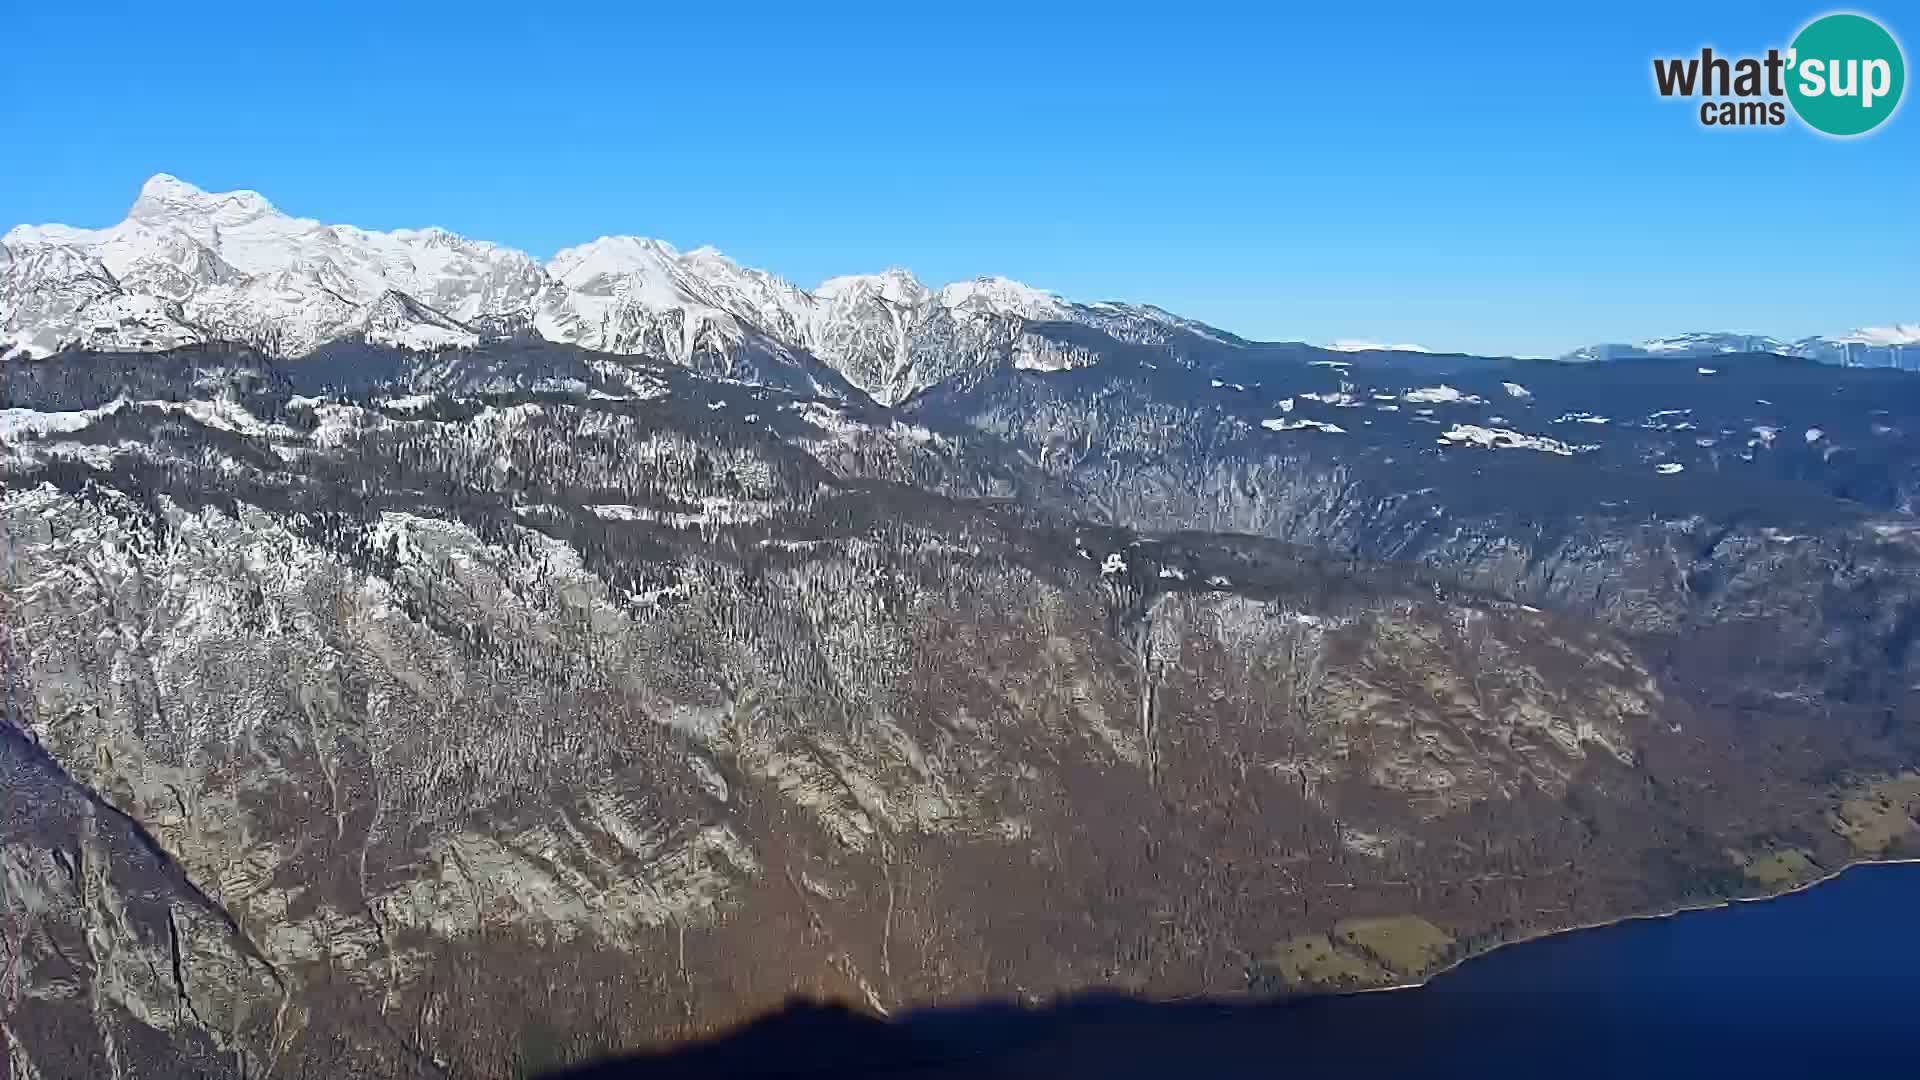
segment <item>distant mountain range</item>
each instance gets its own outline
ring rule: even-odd
[[[152,352],[208,342],[239,342],[281,357],[304,357],[329,342],[348,341],[425,351],[472,347],[485,340],[535,338],[618,354],[652,355],[700,372],[798,391],[844,396],[851,387],[889,406],[948,381],[964,384],[998,367],[1059,371],[1098,360],[1063,330],[1086,326],[1122,343],[1162,346],[1174,340],[1247,345],[1237,336],[1149,305],[1109,302],[1081,303],[998,276],[929,288],[904,269],[837,277],[808,290],[704,247],[684,252],[656,239],[608,236],[561,251],[544,263],[521,251],[431,228],[380,232],[289,216],[253,191],[210,193],[164,173],[146,181],[123,222],[104,229],[21,225],[0,237],[0,353],[40,356],[69,347]],[[1649,355],[1694,356],[1734,351],[1777,352],[1860,366],[1920,366],[1920,323],[1790,343],[1754,335],[1694,334],[1631,345],[1592,345],[1565,357],[1576,362]],[[1421,346],[1344,339],[1327,346],[1337,351],[1429,352]]]
[[[1724,332],[1696,332],[1632,343],[1595,344],[1572,351],[1562,358],[1572,362],[1592,362],[1634,358],[1663,357],[1683,359],[1742,353],[1769,353],[1801,357],[1839,366],[1900,368],[1920,371],[1920,323],[1901,323],[1886,327],[1861,328],[1836,337],[1812,337],[1789,341],[1765,335]]]

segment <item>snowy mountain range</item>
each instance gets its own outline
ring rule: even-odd
[[[1014,281],[990,277],[931,289],[903,269],[834,278],[809,291],[704,247],[683,253],[658,240],[616,235],[562,250],[544,264],[519,251],[434,228],[377,232],[290,216],[253,191],[209,193],[164,173],[147,181],[123,222],[97,231],[57,225],[15,227],[0,239],[0,340],[8,351],[40,356],[65,348],[160,350],[214,340],[243,342],[282,357],[300,357],[331,341],[350,340],[419,350],[470,347],[484,338],[527,334],[604,352],[653,355],[710,374],[828,394],[843,394],[846,382],[888,405],[957,374],[1001,364],[1048,369],[1075,366],[1075,358],[1022,335],[1030,323],[1063,322],[1095,326],[1124,341],[1153,342],[1179,331],[1224,340],[1219,332],[1148,306],[1073,303]]]
[[[1800,357],[1842,366],[1920,368],[1920,323],[1900,323],[1889,326],[1861,328],[1839,336],[1817,336],[1791,341],[1764,335],[1724,332],[1695,332],[1637,342],[1598,344],[1577,349],[1562,358],[1572,362],[1590,362],[1634,358],[1659,357],[1682,359],[1741,353],[1771,353]]]
[[[928,389],[1005,368],[1057,371],[1094,364],[1115,344],[1153,346],[1180,359],[1190,346],[1248,345],[1231,334],[1148,305],[1073,302],[1005,278],[987,277],[933,288],[901,269],[832,278],[809,291],[705,247],[683,252],[659,240],[614,235],[562,250],[544,263],[524,252],[433,228],[372,231],[287,215],[254,191],[211,193],[164,173],[147,180],[124,220],[106,229],[21,225],[0,236],[0,355],[44,355],[68,348],[156,352],[204,342],[241,342],[282,358],[302,358],[328,342],[350,341],[422,351],[473,347],[484,340],[528,336],[602,352],[656,356],[704,374],[841,398],[859,392],[892,406]],[[1571,361],[1769,351],[1858,366],[1920,367],[1920,323],[1791,342],[1756,335],[1693,334],[1630,345],[1596,345],[1568,354]],[[1331,344],[1334,351],[1427,352],[1424,347],[1355,340]],[[1102,344],[1090,345],[1070,332],[1076,326],[1100,331]]]

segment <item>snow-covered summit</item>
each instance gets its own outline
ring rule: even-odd
[[[176,224],[191,222],[208,229],[235,228],[269,217],[298,222],[282,214],[260,193],[250,190],[210,193],[168,174],[155,174],[144,184],[128,213],[128,218],[141,221],[159,221]]]
[[[968,281],[949,284],[938,292],[938,302],[947,309],[973,311],[999,315],[1013,315],[1032,320],[1067,318],[1067,306],[1053,294],[1004,277],[984,276]]]
[[[812,291],[817,298],[828,301],[873,297],[897,306],[911,306],[924,303],[930,292],[908,269],[891,267],[878,273],[842,275],[827,279]]]

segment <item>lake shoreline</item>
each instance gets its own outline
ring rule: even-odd
[[[1366,994],[1417,990],[1471,962],[1496,954],[1502,950],[1559,936],[1644,922],[1668,919],[1684,914],[1730,908],[1736,905],[1762,903],[1786,898],[1830,882],[1856,869],[1864,867],[1920,864],[1920,857],[1884,859],[1865,859],[1850,861],[1836,869],[1777,892],[1754,896],[1731,897],[1709,902],[1681,905],[1657,912],[1630,915],[1533,933],[1500,942],[1492,947],[1457,958],[1417,979],[1385,986],[1369,987],[1326,994],[1306,994],[1302,997],[1342,997]]]

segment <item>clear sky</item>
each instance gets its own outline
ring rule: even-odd
[[[290,213],[378,228],[433,224],[545,254],[602,234],[633,233],[719,249],[808,286],[831,275],[905,265],[932,283],[997,272],[1080,299],[1143,299],[1256,338],[1318,341],[1352,337],[1482,352],[1557,353],[1577,344],[1707,328],[1796,336],[1920,319],[1920,107],[1910,102],[1874,136],[1843,142],[1790,128],[1704,131],[1692,105],[1654,96],[1650,58],[1781,46],[1824,6],[1758,2],[1481,5],[1336,3],[1309,5],[892,3],[459,4],[377,3],[132,5],[1,2],[6,61],[0,64],[0,221],[97,225],[117,221],[146,175],[165,170],[208,189],[256,188]],[[1920,7],[1906,1],[1859,8],[1883,18],[1915,59]]]

